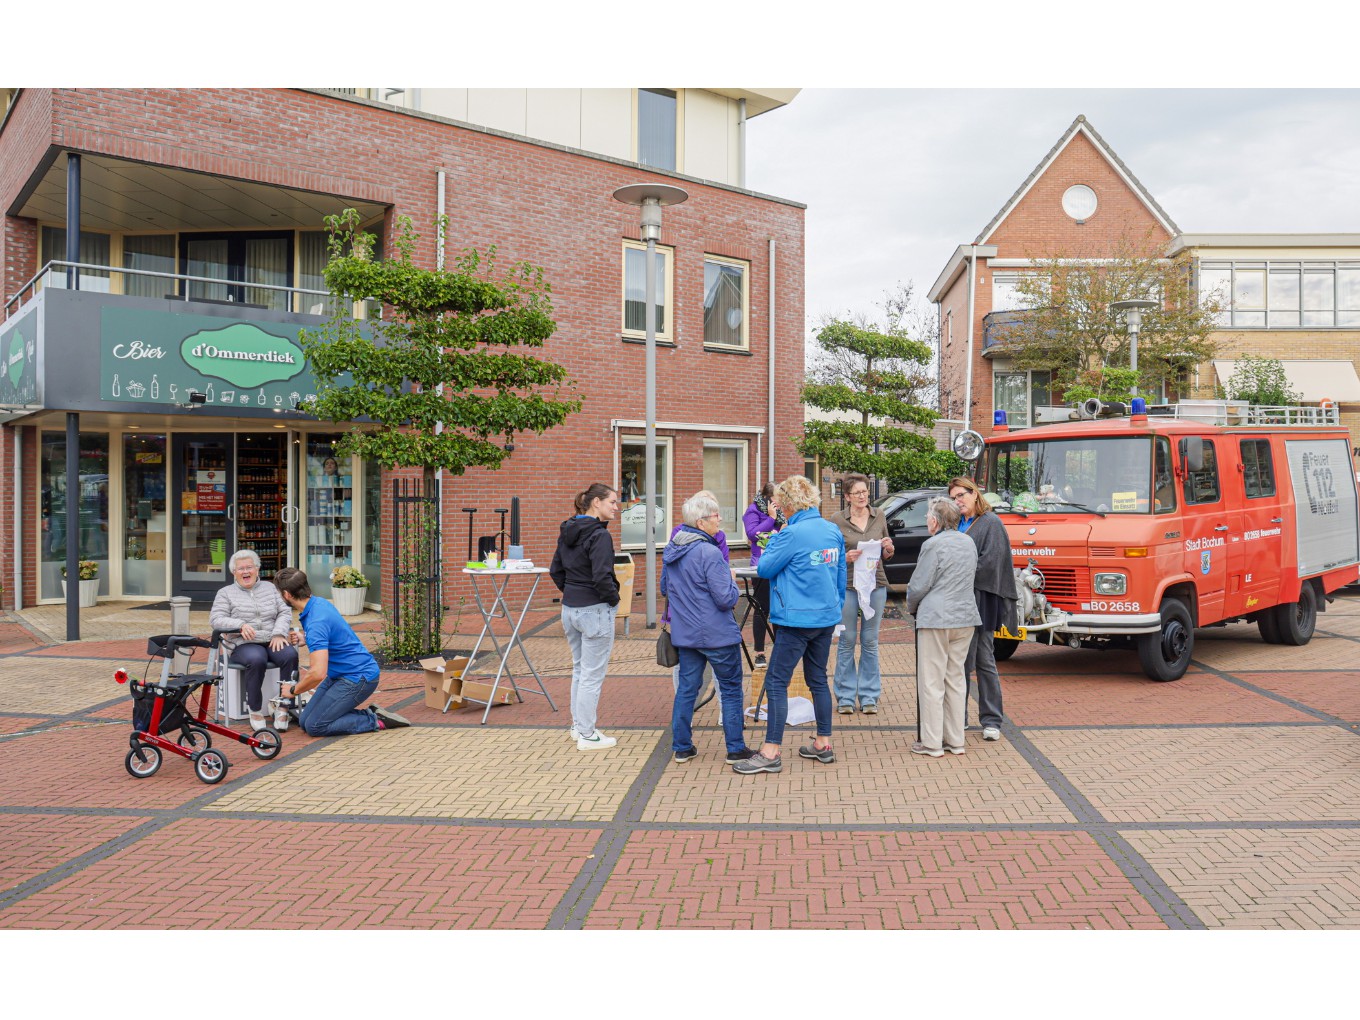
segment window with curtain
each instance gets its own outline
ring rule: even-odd
[[[644,337],[646,328],[646,246],[638,242],[623,241],[623,332],[631,336]],[[672,249],[657,245],[656,250],[655,287],[656,312],[656,335],[659,340],[670,341],[672,336],[669,313],[672,272]]]
[[[744,531],[739,522],[747,503],[745,496],[745,461],[746,447],[744,443],[705,442],[703,450],[703,473],[704,487],[716,496],[722,515],[722,527],[726,534],[730,545],[746,544]]]
[[[650,493],[655,492],[655,535],[658,548],[667,541],[673,524],[670,513],[669,477],[670,447],[667,441],[658,438],[656,449],[656,471],[652,486],[647,486],[645,467],[646,447],[644,438],[630,438],[622,440],[620,452],[620,546],[640,547],[646,544],[646,498]]]
[[[659,89],[638,89],[638,162],[664,170],[676,171],[677,139],[677,99],[675,90]]]
[[[746,349],[748,345],[746,308],[747,300],[748,262],[706,255],[704,263],[704,341],[706,345],[742,349]]]
[[[106,234],[81,231],[79,257],[73,260],[84,264],[110,266],[111,254],[110,235]],[[53,260],[67,261],[65,227],[42,227],[40,264],[44,265]],[[79,270],[79,289],[107,293],[110,289],[110,273],[106,270]],[[45,286],[63,288],[67,287],[66,270],[60,269],[49,274]]]
[[[123,240],[123,267],[129,269],[172,274],[176,272],[176,239],[174,234],[162,235],[126,235]],[[135,296],[159,298],[176,290],[176,282],[171,279],[125,274],[123,278],[124,294]]]
[[[254,238],[246,240],[244,278],[246,283],[245,302],[262,305],[273,310],[288,310],[291,295],[286,291],[267,289],[249,284],[264,284],[274,287],[288,287],[290,275],[288,263],[289,244],[287,238]]]

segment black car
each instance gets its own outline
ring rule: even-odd
[[[894,546],[894,556],[884,564],[890,586],[905,586],[909,581],[917,563],[922,545],[929,536],[926,524],[926,513],[929,500],[933,497],[947,495],[946,490],[937,488],[906,490],[888,494],[874,501],[873,505],[886,514],[889,532]]]

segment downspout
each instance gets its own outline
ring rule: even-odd
[[[738,166],[737,185],[742,188],[746,188],[746,168],[747,164],[746,153],[746,126],[747,122],[746,99],[738,99]]]
[[[776,339],[775,318],[776,296],[775,269],[776,240],[771,237],[768,241],[768,272],[769,276],[768,297],[768,389],[767,398],[768,414],[767,427],[771,440],[768,452],[768,480],[773,480],[776,476],[776,433],[775,429],[776,361]]]

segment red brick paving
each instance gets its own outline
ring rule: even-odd
[[[30,717],[0,716],[0,734],[16,733],[50,721],[48,717]]]
[[[141,824],[146,819],[129,816],[112,816],[12,815],[4,818],[0,828],[0,891],[6,890],[79,856]]]
[[[1306,672],[1241,672],[1236,674],[1241,680],[1289,698],[1349,722],[1360,722],[1360,667],[1349,670]],[[1360,661],[1360,649],[1356,658]]]
[[[137,843],[0,912],[0,928],[159,929],[202,928],[339,929],[542,929],[593,850],[599,830],[553,830],[542,832],[492,828],[189,819],[170,824]]]
[[[27,653],[39,649],[40,643],[26,628],[19,624],[8,622],[0,622],[0,654]]]
[[[1167,927],[1094,841],[1085,833],[971,832],[910,833],[709,831],[633,834],[588,919],[586,927],[632,929],[673,928],[731,929],[866,928],[1163,928]]]

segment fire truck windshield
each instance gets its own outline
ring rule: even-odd
[[[1154,510],[1149,495],[1155,487],[1153,474],[1154,438],[1145,436],[1066,439],[1020,439],[987,445],[979,480],[995,508],[1027,514],[1046,513],[1144,514]],[[1156,459],[1159,470],[1169,463],[1169,450],[1158,449]],[[1169,485],[1169,470],[1163,482]]]

